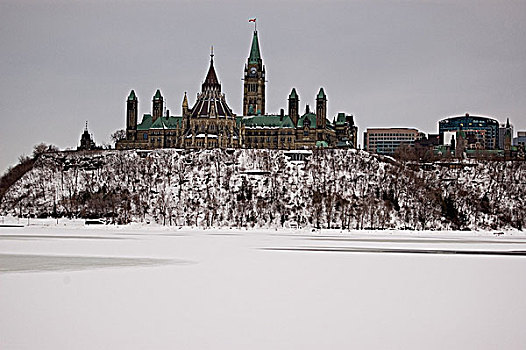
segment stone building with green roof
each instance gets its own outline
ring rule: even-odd
[[[332,122],[327,118],[327,95],[322,87],[315,98],[315,110],[311,111],[309,105],[305,105],[305,112],[300,115],[299,108],[299,95],[294,87],[288,97],[288,114],[282,108],[279,114],[266,114],[265,103],[266,74],[259,45],[258,32],[254,30],[249,55],[244,68],[243,85],[243,116],[236,116],[228,105],[215,71],[212,49],[209,69],[193,107],[189,107],[188,98],[185,92],[183,99],[181,116],[170,116],[169,111],[164,112],[164,98],[158,89],[152,100],[152,114],[144,114],[141,123],[138,125],[138,101],[135,91],[131,91],[127,99],[126,126],[126,139],[117,142],[116,149],[134,149],[179,148],[192,149],[215,148],[261,148],[295,150],[319,147],[338,148],[357,148],[357,128],[352,115],[339,112]]]

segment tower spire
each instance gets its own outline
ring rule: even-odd
[[[258,39],[257,30],[254,30],[254,33],[251,46],[251,49],[248,61],[249,64],[256,64],[260,63],[261,59],[261,56],[259,47],[259,43]]]
[[[213,59],[214,55],[213,51],[213,47],[212,45],[210,56],[211,56],[210,65],[207,75],[203,84],[202,85],[202,92],[204,92],[207,88],[211,88],[215,89],[220,92],[221,90],[221,86],[217,77],[217,75],[215,71]]]
[[[244,71],[244,85],[243,108],[243,115],[252,115],[265,114],[265,77],[266,73],[263,63],[259,46],[258,34],[255,27],[253,34],[249,55]],[[256,19],[255,18],[248,20],[255,23]]]

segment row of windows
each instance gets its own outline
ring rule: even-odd
[[[412,133],[368,133],[369,137],[413,137],[413,139],[416,135]]]
[[[194,146],[198,147],[202,147],[215,148],[219,147],[217,141],[210,141],[207,143],[206,143],[203,141],[196,141],[194,145]],[[191,142],[187,142],[187,146],[189,147],[193,145],[192,144]],[[223,145],[224,147],[224,144]]]
[[[397,146],[401,144],[414,144],[414,142],[409,142],[391,141],[383,142],[379,141],[381,142],[371,142],[368,144],[373,145],[395,145]]]
[[[258,136],[270,135],[268,136],[276,135],[281,134],[279,135],[284,135],[284,134],[288,135],[292,135],[292,131],[285,132],[271,131],[253,131],[247,130],[246,133],[247,136]]]
[[[379,141],[395,141],[399,142],[408,141],[414,141],[414,138],[388,138],[390,137],[372,138],[372,137],[368,139],[372,142]]]
[[[178,133],[174,131],[168,131],[164,132],[158,131],[153,131],[149,133],[152,135],[177,135]]]
[[[200,130],[204,132],[204,131],[208,129],[208,130],[215,131],[216,129],[220,131],[232,129],[232,127],[228,126],[220,125],[216,127],[216,126],[217,125],[213,124],[208,125],[204,124],[199,127],[200,126],[196,125],[192,128],[196,131]]]
[[[258,137],[260,138],[254,137],[256,138],[248,138],[247,141],[248,144],[253,143],[271,143],[269,142],[277,143],[278,141],[278,137]],[[285,138],[286,137],[281,137],[281,142],[284,143],[286,139],[288,143],[291,143],[292,142],[292,138],[291,137]]]

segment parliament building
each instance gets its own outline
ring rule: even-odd
[[[327,96],[321,87],[315,99],[315,110],[311,111],[307,104],[303,115],[299,110],[299,96],[294,87],[288,97],[288,110],[281,109],[279,114],[267,114],[265,107],[265,95],[266,73],[259,48],[258,33],[254,30],[249,56],[244,68],[243,85],[243,116],[237,116],[228,105],[215,70],[213,50],[211,53],[209,70],[195,102],[191,108],[186,93],[183,98],[181,116],[172,116],[165,110],[163,97],[159,89],[153,96],[151,114],[144,114],[140,123],[138,123],[138,99],[133,89],[126,100],[126,138],[116,143],[116,149],[145,149],[168,148],[203,149],[210,148],[260,148],[293,150],[319,147],[332,148],[357,148],[357,128],[352,115],[339,113],[331,121],[327,119]]]

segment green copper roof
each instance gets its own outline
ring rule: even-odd
[[[155,94],[154,96],[154,100],[158,100],[162,99],[162,96],[160,90],[158,89]]]
[[[320,88],[319,92],[317,96],[318,99],[322,99],[326,98],[325,92],[324,92],[323,88]]]
[[[182,116],[171,116],[167,118],[165,117],[158,118],[153,124],[152,120],[152,116],[149,114],[145,114],[141,123],[137,126],[137,130],[141,130],[142,131],[152,129],[174,129],[182,125]]]
[[[162,119],[163,119],[162,117],[155,120],[150,127],[150,129],[165,129],[165,126]]]
[[[254,34],[252,42],[251,49],[248,61],[249,64],[256,64],[260,62],[261,58],[259,47],[257,32],[258,31],[254,31]]]
[[[289,99],[294,99],[298,98],[298,96],[296,92],[295,88],[293,88],[289,96]]]
[[[316,115],[313,113],[307,113],[300,117],[297,124],[298,128],[303,128],[305,119],[309,119],[310,123],[310,126],[308,126],[312,129],[316,128]]]
[[[336,126],[342,126],[346,124],[347,123],[347,119],[348,117],[345,113],[341,112],[340,112],[335,119],[334,124]],[[352,114],[351,116],[350,115],[352,121]]]
[[[273,128],[294,128],[292,121],[289,116],[286,115],[281,119],[280,115],[260,115],[254,116],[243,117],[242,122],[246,128],[255,128],[259,127],[266,128],[264,127]]]
[[[137,126],[137,130],[149,130],[150,127],[152,123],[152,116],[149,114],[145,114],[144,116],[143,114],[143,119],[141,123],[138,125]]]
[[[328,147],[328,143],[325,141],[317,141],[315,146],[318,147]]]
[[[131,90],[131,91],[128,97],[128,100],[135,100],[137,99],[135,94],[134,90]]]

